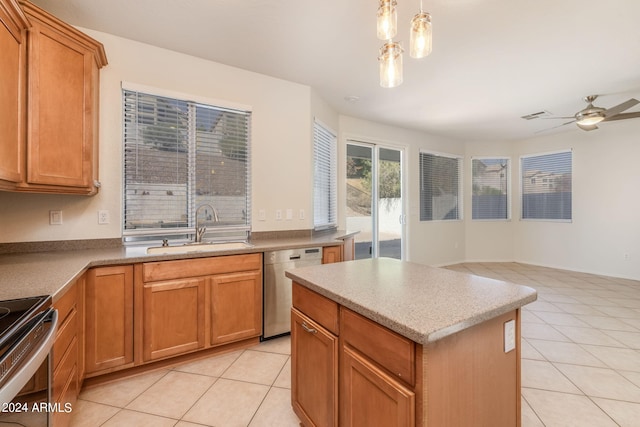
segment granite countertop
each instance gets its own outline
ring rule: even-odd
[[[287,276],[302,285],[420,344],[425,345],[520,307],[537,299],[537,292],[529,287],[434,267],[387,258],[378,258],[299,268],[286,271]]]
[[[0,300],[28,297],[42,295],[52,295],[54,303],[65,292],[67,288],[89,268],[99,266],[131,264],[145,262],[208,257],[237,254],[257,253],[274,250],[333,245],[341,244],[341,240],[356,234],[357,232],[338,231],[301,237],[280,237],[255,239],[251,241],[252,247],[240,249],[194,252],[179,254],[169,254],[147,255],[145,246],[122,246],[103,248],[67,250],[48,250],[40,252],[0,254]]]

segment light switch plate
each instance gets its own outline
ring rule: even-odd
[[[504,323],[504,352],[507,353],[515,349],[516,347],[516,327],[515,320],[510,320]]]
[[[50,210],[49,213],[49,224],[52,225],[61,225],[63,224],[62,215],[62,211],[60,210]]]

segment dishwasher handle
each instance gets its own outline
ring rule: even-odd
[[[297,260],[301,259],[301,256],[299,255],[291,255],[293,256],[289,256],[289,260]]]

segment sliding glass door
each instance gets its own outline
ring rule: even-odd
[[[347,229],[361,231],[356,237],[355,259],[375,257],[387,257],[402,259],[403,251],[404,218],[402,192],[402,150],[349,140],[347,147],[346,175]]]

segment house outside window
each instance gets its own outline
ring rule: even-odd
[[[317,119],[314,122],[314,133],[313,137],[314,155],[314,192],[313,196],[314,208],[314,230],[321,230],[337,227],[337,139],[335,133]]]
[[[455,220],[462,220],[462,158],[458,156],[425,152],[420,152],[419,157],[420,185],[420,221]]]
[[[572,219],[572,151],[557,152],[525,156],[521,157],[522,207],[522,219],[568,221]]]
[[[510,162],[508,158],[472,158],[472,220],[506,220],[510,218],[509,205],[509,193],[510,191],[508,178],[509,174]]]
[[[197,209],[205,204],[211,207],[201,211],[198,224],[207,226],[207,233],[204,237],[208,240],[246,238],[250,230],[250,202],[251,198],[250,177],[250,111],[237,110],[184,99],[156,95],[135,90],[123,89],[124,190],[123,235],[125,242],[172,240],[192,240],[195,233]]]

